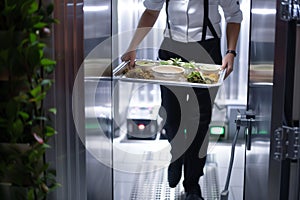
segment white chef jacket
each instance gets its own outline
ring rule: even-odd
[[[203,0],[169,0],[168,12],[170,28],[171,29],[172,39],[177,41],[184,42],[188,42],[201,41],[202,39],[203,20],[204,14],[204,4]],[[240,5],[238,0],[209,0],[209,18],[218,36],[221,37],[221,29],[220,24],[221,20],[221,16],[219,12],[219,6],[222,8],[226,22],[241,23],[243,18],[242,13],[240,9]],[[165,0],[145,0],[144,5],[147,9],[160,11],[165,3]],[[214,38],[209,29],[207,29],[206,39]],[[170,37],[169,31],[165,31],[165,37]]]

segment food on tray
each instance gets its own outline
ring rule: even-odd
[[[159,62],[161,66],[162,65],[170,65],[181,66],[183,62],[182,62],[181,58],[172,58],[168,60],[162,60]]]
[[[170,65],[160,65],[162,66],[157,66],[152,68],[153,71],[159,74],[166,75],[175,75],[182,74],[184,73],[184,69],[181,67]]]
[[[162,65],[172,65],[173,63],[173,61],[171,60],[163,60],[159,61],[159,64]]]
[[[212,84],[217,83],[219,78],[219,74],[213,74],[205,75],[198,71],[195,71],[191,72],[191,73],[187,75],[187,80],[188,82],[197,83],[208,84]]]
[[[205,79],[201,73],[202,72],[196,71],[194,71],[190,73],[187,77],[187,81],[193,83],[206,83]]]
[[[139,68],[135,68],[133,69],[129,69],[125,74],[126,77],[131,78],[147,79],[153,79],[154,77],[152,73],[150,71]]]
[[[181,67],[176,66],[172,65],[161,65],[152,68],[153,75],[158,79],[179,80],[181,76],[184,72],[185,70]]]
[[[188,62],[184,62],[180,59],[182,58],[172,58],[169,60],[162,60],[159,62],[161,66],[162,65],[173,65],[182,67],[186,69],[195,69],[196,65],[195,67],[195,62],[193,61]]]
[[[138,66],[145,67],[149,67],[158,65],[158,63],[154,61],[150,60],[136,60],[135,65]]]
[[[184,62],[179,58],[172,58],[169,60],[154,61],[150,60],[136,60],[135,66],[132,70],[129,66],[123,72],[127,78],[147,79],[166,80],[178,81],[180,82],[184,81],[192,83],[209,84],[213,84],[218,83],[221,73],[220,74],[221,66],[219,65],[211,64],[207,64],[191,62]]]
[[[182,64],[182,68],[183,67],[186,69],[196,70],[196,67],[195,62],[191,61],[193,62],[186,62]]]
[[[203,75],[205,79],[206,84],[213,84],[218,82],[219,78],[219,73],[214,73],[207,75]]]
[[[219,72],[221,68],[220,68],[221,66],[220,65],[208,64],[200,64],[199,67],[200,71],[205,74],[217,73]]]

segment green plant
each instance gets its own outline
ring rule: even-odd
[[[53,4],[44,6],[42,1],[30,0],[1,0],[0,5],[0,81],[1,88],[0,95],[0,143],[11,144],[11,150],[7,151],[5,150],[7,146],[0,149],[1,158],[0,165],[0,176],[3,181],[9,181],[12,185],[28,187],[27,199],[45,199],[48,192],[54,189],[59,185],[55,180],[55,172],[49,169],[49,164],[44,161],[45,152],[50,147],[47,143],[56,133],[51,121],[51,115],[56,113],[55,108],[46,108],[44,102],[48,92],[54,82],[51,76],[54,70],[56,62],[48,57],[46,53],[46,37],[50,35],[51,24],[58,22],[51,17],[53,10]],[[28,148],[20,150],[13,144],[28,144]]]

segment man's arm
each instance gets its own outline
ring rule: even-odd
[[[236,50],[236,46],[240,30],[240,23],[227,23],[226,31],[227,43],[227,49],[230,50]],[[222,68],[226,69],[225,79],[233,70],[234,58],[235,57],[234,54],[230,53],[229,53],[225,55],[222,62]]]
[[[158,11],[146,9],[142,15],[139,21],[137,28],[128,48],[124,55],[121,57],[122,61],[129,61],[130,59],[130,66],[132,66],[134,65],[134,61],[136,58],[136,51],[137,47],[141,42],[144,38],[149,32],[154,25],[159,15],[160,11]]]
[[[227,44],[228,50],[236,50],[236,46],[240,30],[240,23],[229,23],[228,22],[226,31],[227,39]]]

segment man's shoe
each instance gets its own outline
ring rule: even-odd
[[[203,196],[202,198],[202,194],[201,190],[200,185],[195,185],[188,189],[188,191],[187,191],[185,200],[204,200]]]
[[[182,174],[182,166],[183,162],[182,158],[180,158],[175,161],[171,163],[170,164],[168,168],[168,179],[169,185],[171,188],[175,188],[179,182],[181,178]]]
[[[204,200],[200,195],[192,193],[187,193],[187,195],[185,199],[186,200]]]

